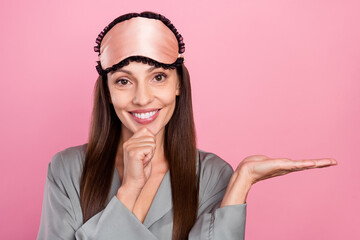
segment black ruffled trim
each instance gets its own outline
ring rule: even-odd
[[[130,13],[120,16],[114,20],[107,26],[103,29],[103,30],[98,36],[96,40],[97,45],[94,47],[94,51],[99,53],[98,55],[100,55],[100,49],[101,42],[106,33],[114,26],[118,23],[123,21],[128,20],[134,17],[144,17],[148,18],[161,20],[174,34],[176,37],[178,41],[179,51],[179,53],[183,53],[185,50],[185,45],[183,41],[183,38],[172,23],[171,22],[171,21],[164,16],[150,11],[144,11],[146,12],[136,13]]]
[[[179,48],[179,53],[184,53],[185,49],[185,45],[183,41],[183,38],[169,19],[162,15],[149,11],[138,13],[130,13],[120,16],[114,20],[107,26],[103,30],[96,39],[97,44],[94,48],[94,52],[98,52],[98,57],[100,54],[100,46],[103,39],[107,32],[114,26],[118,23],[123,21],[128,20],[134,17],[143,17],[160,20],[173,32],[177,39]],[[182,64],[184,60],[183,58],[178,58],[175,62],[171,64],[167,64],[161,63],[147,57],[141,56],[131,56],[112,66],[104,70],[101,65],[100,61],[97,61],[97,65],[96,68],[99,74],[103,76],[110,72],[129,64],[132,61],[146,63],[152,66],[161,67],[165,69],[174,69],[178,66]]]
[[[178,58],[175,62],[171,64],[167,64],[161,63],[150,58],[142,56],[132,56],[123,60],[116,64],[115,63],[112,67],[108,67],[104,71],[101,65],[100,61],[97,61],[97,65],[96,68],[99,74],[99,75],[103,76],[110,72],[120,68],[127,65],[132,61],[141,62],[145,64],[149,64],[151,66],[161,67],[165,69],[174,69],[182,64],[184,59],[182,58]]]

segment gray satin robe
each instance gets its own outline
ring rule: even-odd
[[[118,172],[115,170],[111,188],[108,198],[108,202],[104,210],[95,215],[84,224],[79,198],[80,194],[79,182],[87,144],[66,149],[54,155],[49,165],[45,187],[41,220],[37,240],[47,239],[51,240],[62,239],[76,239],[80,240],[101,239],[111,240],[118,239],[138,240],[143,239],[150,240],[171,239],[173,221],[172,216],[173,212],[170,179],[169,171],[165,174],[143,224],[116,197],[117,191],[121,184],[119,178]],[[226,240],[244,239],[246,212],[246,203],[219,208],[220,204],[233,171],[230,165],[214,154],[198,150],[197,165],[201,167],[200,172],[199,207],[197,220],[190,233],[188,239],[193,240],[217,239]]]

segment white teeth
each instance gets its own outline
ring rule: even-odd
[[[155,110],[155,111],[144,113],[139,114],[141,113],[131,113],[136,117],[142,119],[147,119],[154,115],[158,110]]]

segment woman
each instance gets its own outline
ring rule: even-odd
[[[196,148],[195,134],[192,109],[190,79],[182,54],[185,50],[182,37],[168,19],[161,15],[151,12],[124,14],[109,24],[98,36],[95,51],[100,54],[97,69],[100,75],[96,83],[93,113],[88,144],[69,148],[56,154],[49,165],[45,189],[42,215],[38,239],[221,239],[244,239],[246,211],[246,197],[251,185],[260,180],[300,170],[335,165],[336,161],[332,159],[319,159],[295,161],[288,159],[271,159],[262,155],[251,156],[244,159],[234,173],[230,165],[214,154],[202,151]]]

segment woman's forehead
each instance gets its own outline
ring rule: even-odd
[[[161,67],[157,67],[153,65],[150,65],[146,63],[136,62],[130,62],[129,64],[117,69],[114,71],[110,72],[110,76],[111,75],[118,72],[123,72],[132,75],[134,75],[142,73],[150,73],[156,70],[162,70],[160,71],[171,73],[177,71],[174,69],[165,69]]]

